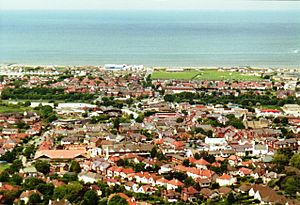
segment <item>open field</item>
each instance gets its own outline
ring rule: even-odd
[[[157,71],[154,71],[152,75],[152,79],[170,79],[197,80],[238,80],[243,81],[241,80],[248,81],[255,81],[262,80],[261,77],[257,76],[248,75],[237,72],[225,72],[214,70],[206,70],[200,71],[193,70],[189,71],[177,72]]]

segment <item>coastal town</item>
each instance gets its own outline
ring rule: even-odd
[[[44,66],[2,65],[0,73],[0,204],[89,205],[114,205],[118,204],[139,205],[164,204],[217,204],[221,205],[242,204],[300,205],[300,69],[238,67],[222,68],[149,68],[139,65],[110,65],[101,66]]]

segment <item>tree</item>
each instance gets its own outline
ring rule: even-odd
[[[226,201],[226,204],[229,205],[233,204],[236,200],[232,192],[230,194],[229,192],[229,196],[228,194]]]
[[[37,186],[41,184],[45,184],[45,182],[44,181],[40,179],[35,177],[30,177],[32,178],[26,178],[23,184],[22,185],[23,189],[27,190],[31,190],[36,189]]]
[[[292,150],[288,149],[279,149],[274,156],[273,162],[277,164],[277,165],[284,166],[288,165],[289,161],[293,155],[293,154]]]
[[[295,153],[297,154],[294,154],[292,158],[291,157],[290,162],[291,166],[295,167],[299,169],[300,169],[300,154],[299,153]]]
[[[29,107],[31,104],[31,102],[29,101],[25,101],[24,104],[24,106]]]
[[[110,200],[109,200],[107,204],[110,205],[128,205],[128,201],[127,203],[126,199],[123,198],[118,195],[113,196]]]
[[[81,172],[81,168],[79,162],[74,160],[71,162],[71,164],[69,170],[71,172],[80,173]]]
[[[9,169],[11,174],[16,172],[20,172],[19,171],[23,166],[22,161],[18,159],[16,161],[15,159]]]
[[[177,123],[181,123],[185,120],[182,118],[177,118],[176,121]]]
[[[83,186],[78,182],[72,182],[72,183],[65,185],[57,187],[54,190],[53,198],[56,199],[62,199],[64,198],[68,200],[72,203],[77,199],[80,198],[78,199],[82,198],[81,192],[83,188]]]
[[[54,192],[54,185],[52,183],[49,183],[45,184],[39,184],[36,188],[37,190],[45,196],[45,198],[51,198]]]
[[[36,193],[34,193],[29,196],[28,204],[38,204],[42,202],[40,195]]]
[[[4,170],[4,172],[3,170],[0,174],[0,182],[8,182],[9,180],[9,173],[8,172]]]
[[[134,170],[136,172],[145,171],[145,164],[141,162],[136,164],[135,163]]]
[[[198,152],[194,154],[194,158],[197,160],[199,160],[201,157],[199,153]]]
[[[287,176],[283,182],[283,188],[286,193],[292,196],[293,196],[298,192],[300,191],[300,183],[299,185],[300,177],[298,176],[289,176],[288,178]]]
[[[50,172],[50,164],[46,161],[39,160],[37,161],[36,161],[34,165],[37,170],[38,171],[46,175]]]
[[[190,165],[189,159],[184,159],[182,163],[183,166],[187,167],[191,166]]]
[[[35,152],[35,147],[33,146],[29,146],[25,148],[23,154],[26,158],[31,158]]]
[[[76,173],[74,172],[70,172],[72,173],[65,173],[63,176],[62,182],[63,181],[67,183],[68,182],[77,181],[78,179],[78,177]]]
[[[87,190],[89,191],[85,192],[83,199],[83,203],[81,204],[86,205],[97,205],[99,200],[99,198],[97,194],[94,190]]]
[[[157,155],[157,147],[155,146],[154,145],[150,152],[150,154],[151,158],[155,158]]]
[[[23,180],[23,179],[20,175],[16,174],[13,174],[9,180],[10,184],[17,185],[21,185],[21,184]]]

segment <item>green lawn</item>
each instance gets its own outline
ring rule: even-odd
[[[190,71],[177,72],[157,71],[153,72],[152,77],[152,79],[179,79],[192,80],[190,79],[199,80],[229,80],[248,81],[255,81],[262,80],[261,77],[248,75],[237,72],[225,72],[214,70],[204,70],[200,71],[192,70]]]
[[[6,113],[17,112],[21,113],[27,110],[27,111],[30,110],[32,109],[29,107],[25,107],[17,105],[8,104],[4,105],[6,104],[0,104],[0,113]]]
[[[1,172],[10,167],[10,164],[0,164],[0,172]]]
[[[189,80],[193,78],[194,77],[200,73],[197,71],[190,71],[176,72],[158,71],[154,71],[151,77],[153,79],[180,79]]]

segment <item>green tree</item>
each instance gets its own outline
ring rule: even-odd
[[[37,190],[45,196],[45,198],[51,198],[54,192],[54,185],[52,183],[49,183],[45,184],[39,184],[36,188]]]
[[[155,158],[157,155],[157,146],[153,146],[152,150],[151,148],[150,154],[151,158]]]
[[[39,160],[35,162],[34,165],[37,170],[38,171],[46,175],[50,172],[50,164],[46,161]]]
[[[290,162],[291,166],[295,167],[299,169],[300,169],[300,154],[299,153],[295,153],[291,159],[290,158]]]
[[[21,185],[21,184],[23,180],[23,178],[18,174],[13,174],[10,179],[9,182],[10,184],[17,185]]]
[[[10,178],[9,173],[8,172],[4,170],[4,172],[3,170],[0,174],[0,182],[8,182]]]
[[[188,167],[190,166],[190,163],[188,159],[184,159],[182,163],[183,166]]]
[[[38,204],[42,202],[40,195],[36,193],[33,193],[33,194],[29,196],[28,204],[31,205],[33,205]]]
[[[78,182],[72,182],[72,183],[58,187],[57,186],[54,190],[53,198],[56,199],[62,199],[64,198],[68,200],[72,203],[78,199],[82,198],[82,192],[83,186]]]
[[[298,176],[289,176],[288,178],[287,176],[283,182],[283,188],[285,192],[289,195],[293,196],[298,192],[300,192],[300,185],[299,180],[300,182],[300,177]]]
[[[194,154],[194,158],[197,160],[199,160],[201,157],[199,153],[198,152]]]
[[[145,164],[141,162],[136,164],[135,163],[134,170],[136,172],[145,171]]]
[[[127,200],[123,198],[118,195],[113,196],[110,200],[109,200],[107,204],[110,205],[126,205],[129,203],[126,201]]]
[[[44,181],[40,179],[35,177],[30,177],[32,178],[26,178],[23,184],[22,185],[23,189],[27,190],[31,190],[36,189],[37,186],[41,184],[45,184],[45,182]]]
[[[71,162],[71,164],[69,170],[71,172],[80,173],[81,172],[81,168],[79,162],[74,160]]]
[[[226,199],[226,204],[229,205],[233,204],[236,200],[232,192],[230,193],[229,194]]]
[[[185,120],[182,118],[177,118],[176,121],[177,123],[181,123]]]
[[[87,190],[89,191],[85,192],[83,199],[83,203],[81,204],[86,205],[97,205],[99,201],[99,198],[96,192],[92,190]]]
[[[29,146],[25,148],[23,154],[26,158],[31,158],[35,152],[35,147],[33,146]]]

